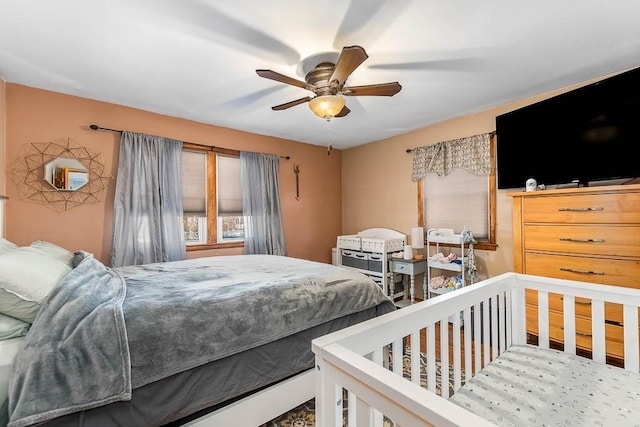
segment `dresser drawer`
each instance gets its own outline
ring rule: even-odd
[[[560,223],[607,224],[640,224],[640,193],[603,193],[601,194],[579,194],[545,197],[524,197],[522,201],[522,222],[527,223]]]
[[[623,359],[624,355],[623,327],[615,325],[605,324],[605,350],[607,355]],[[580,318],[576,317],[575,328],[576,330],[575,335],[576,347],[581,349],[588,350],[592,350],[592,323],[590,319]],[[564,342],[564,321],[562,313],[549,310],[549,339],[556,342]],[[537,321],[538,311],[536,306],[527,306],[527,331],[538,336],[538,326]]]
[[[524,225],[524,242],[525,250],[533,250],[576,253],[580,254],[631,257],[640,257],[640,226],[577,225]]]
[[[621,260],[601,258],[593,258],[563,255],[556,255],[525,252],[524,273],[528,274],[602,284],[634,288],[640,289],[640,260]]]
[[[416,275],[426,273],[426,261],[422,260],[416,261],[397,260],[393,260],[392,265],[392,272],[397,273],[408,275]]]

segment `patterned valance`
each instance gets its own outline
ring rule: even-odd
[[[418,181],[430,173],[434,173],[441,177],[446,175],[456,168],[463,168],[476,175],[489,175],[491,171],[490,140],[490,133],[486,133],[438,143],[413,149],[413,168],[412,181]]]

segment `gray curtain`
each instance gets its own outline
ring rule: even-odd
[[[123,131],[121,139],[114,208],[114,218],[113,241],[111,261],[112,266],[136,265],[149,263],[182,260],[186,258],[186,249],[183,231],[183,218],[181,176],[182,141],[149,135]]]
[[[282,227],[279,188],[279,157],[274,155],[246,152],[240,152],[240,171],[244,222],[244,253],[249,254],[263,254],[286,255],[285,245]]]

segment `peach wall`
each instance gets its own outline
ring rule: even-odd
[[[341,231],[341,150],[335,150],[327,157],[326,148],[283,139],[268,137],[161,115],[131,108],[37,89],[15,84],[6,84],[6,140],[7,168],[17,159],[20,147],[31,142],[45,142],[68,137],[75,143],[102,153],[107,173],[116,176],[119,145],[119,133],[90,130],[87,126],[94,123],[104,127],[158,135],[196,143],[249,151],[263,152],[291,156],[290,160],[280,160],[280,191],[285,239],[289,256],[331,263],[331,249]],[[40,204],[19,200],[16,185],[9,181],[6,186],[10,200],[6,207],[6,238],[23,246],[35,240],[47,240],[72,250],[86,250],[105,263],[109,261],[111,246],[112,216],[115,180],[111,181],[99,203],[75,207],[65,212],[58,213]],[[225,249],[189,252],[189,257],[234,254],[241,253],[241,249]],[[295,186],[294,164],[300,165],[300,201],[295,200]]]
[[[5,145],[5,123],[6,99],[5,92],[6,84],[0,75],[0,171],[4,171],[5,169],[6,150]],[[5,219],[4,218],[4,206],[6,202],[5,200],[0,200],[0,237],[4,236]],[[6,193],[5,183],[6,179],[4,173],[0,173],[0,195],[4,196]]]
[[[6,131],[5,119],[6,107],[6,97],[5,93],[6,85],[5,81],[0,77],[0,171],[5,171],[6,155],[6,145],[5,141],[6,139],[5,135]],[[0,173],[0,195],[6,195],[6,176],[4,173]],[[2,225],[0,223],[0,228]]]
[[[352,234],[364,229],[374,227],[382,227],[394,229],[410,236],[411,228],[416,226],[418,219],[417,184],[411,181],[412,167],[412,155],[406,153],[406,149],[433,144],[457,138],[495,131],[495,116],[584,85],[600,79],[595,79],[586,82],[503,105],[495,108],[450,120],[395,137],[349,149],[343,151],[343,218],[343,234]],[[498,190],[497,196],[496,229],[496,236],[498,247],[496,251],[477,251],[476,258],[480,275],[491,277],[513,269],[512,221],[511,198],[507,196],[508,190]]]

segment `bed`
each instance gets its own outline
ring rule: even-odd
[[[10,382],[3,412],[10,427],[37,425],[230,425],[258,425],[313,397],[313,354],[309,343],[317,337],[395,310],[393,303],[371,279],[355,271],[331,265],[294,258],[268,255],[245,255],[204,258],[110,269],[104,266],[90,254],[78,251],[71,261],[72,267],[46,295],[12,363]]]
[[[640,421],[639,324],[640,290],[511,273],[501,275],[313,340],[313,350],[316,356],[316,419],[319,426],[342,425],[343,405],[348,412],[349,425],[453,426],[458,425],[488,426],[493,425],[638,425]],[[605,323],[605,308],[614,305],[623,311],[623,323],[614,326],[623,328],[624,359],[616,362],[607,358],[606,338],[613,326]],[[559,346],[549,341],[549,296],[558,293],[563,300],[564,344]],[[576,327],[576,307],[578,303],[591,305],[591,351],[582,351],[577,342],[585,332]],[[525,292],[537,292],[538,310],[527,309]],[[538,323],[537,340],[527,334],[527,321]],[[435,385],[452,383],[451,390]]]

